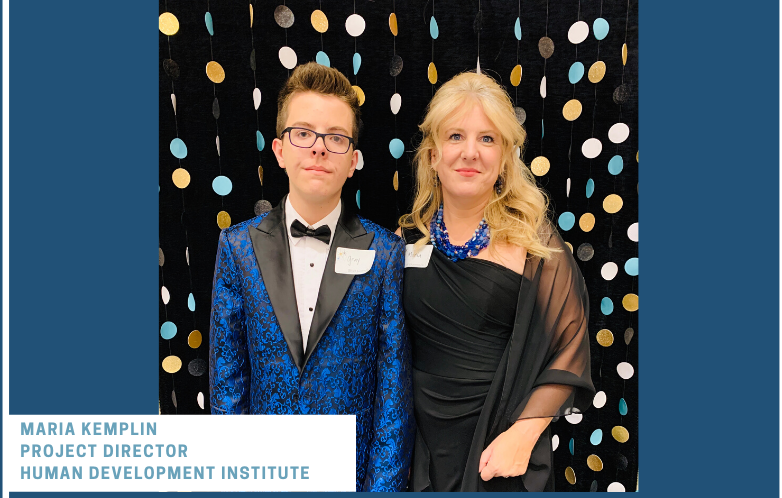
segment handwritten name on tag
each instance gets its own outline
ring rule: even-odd
[[[416,253],[414,244],[406,244],[405,263],[405,268],[411,267],[416,268],[424,268],[428,266],[434,246],[432,245],[425,245]]]
[[[375,256],[375,250],[361,250],[338,247],[337,249],[335,265],[335,272],[339,274],[363,274],[367,272],[371,269]]]

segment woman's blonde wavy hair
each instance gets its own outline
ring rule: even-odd
[[[435,158],[442,158],[442,145],[441,132],[446,126],[471,110],[473,105],[480,105],[486,115],[500,133],[502,150],[500,174],[503,186],[499,195],[493,188],[490,201],[484,209],[484,216],[491,230],[490,251],[495,243],[504,243],[524,247],[530,255],[548,259],[555,250],[542,243],[540,231],[548,229],[547,213],[548,207],[548,198],[537,186],[531,172],[521,160],[515,148],[523,149],[527,134],[516,117],[510,97],[502,87],[486,75],[467,72],[456,76],[438,89],[428,106],[426,115],[419,127],[423,137],[414,157],[416,180],[416,189],[412,212],[401,217],[399,223],[402,228],[417,228],[426,236],[415,244],[419,248],[429,240],[429,226],[442,201],[442,191],[432,161],[432,153],[436,151]]]

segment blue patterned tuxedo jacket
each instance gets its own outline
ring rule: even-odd
[[[403,491],[406,487],[414,433],[411,386],[411,354],[401,299],[404,252],[404,242],[387,230],[343,208],[332,241],[314,313],[307,347],[304,351],[292,273],[283,201],[268,213],[221,231],[213,284],[210,330],[210,399],[213,414],[356,414],[356,491]],[[337,247],[376,251],[372,267],[366,274],[350,275],[334,273]]]

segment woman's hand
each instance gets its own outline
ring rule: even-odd
[[[513,426],[498,436],[482,453],[479,464],[479,471],[483,480],[487,481],[497,476],[506,477],[512,477],[522,475],[526,472],[531,452],[539,437],[551,421],[551,418],[531,418],[517,421]]]

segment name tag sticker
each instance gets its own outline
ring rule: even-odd
[[[375,250],[361,250],[339,247],[337,249],[335,265],[335,272],[339,274],[352,274],[354,275],[367,273],[371,269],[375,256]]]
[[[434,246],[432,245],[425,245],[416,253],[414,244],[406,244],[405,263],[405,268],[411,267],[416,268],[426,268],[429,263]]]

